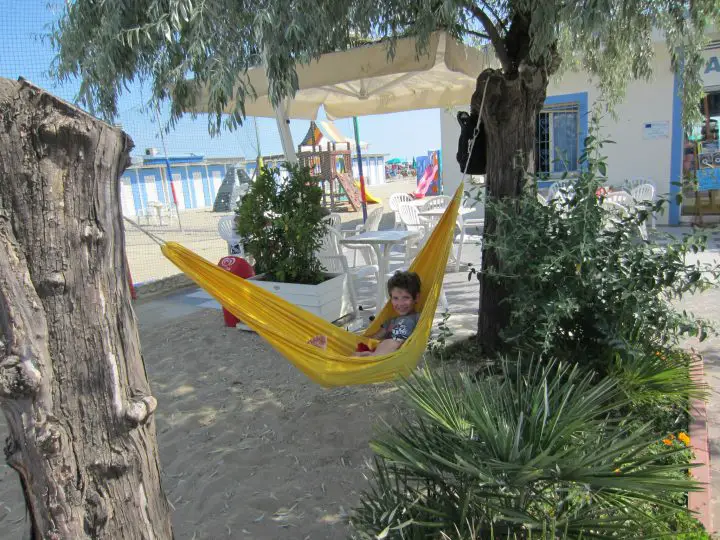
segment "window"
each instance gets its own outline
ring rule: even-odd
[[[539,114],[536,121],[535,159],[536,173],[557,173],[570,172],[578,170],[579,141],[579,106],[575,104],[562,104],[544,108]]]
[[[700,109],[703,119],[700,123],[692,126],[685,134],[683,157],[683,178],[685,182],[684,190],[686,195],[682,201],[682,215],[693,216],[712,215],[720,214],[720,202],[716,196],[717,191],[720,190],[720,128],[720,91],[707,90],[700,104]]]

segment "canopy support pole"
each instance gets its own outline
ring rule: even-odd
[[[275,108],[275,113],[278,129],[285,158],[288,163],[297,164],[298,160],[292,139],[289,124],[289,120],[287,112],[287,100],[282,100],[284,101]]]
[[[357,116],[353,117],[354,134],[356,143],[356,147],[358,159],[358,167],[362,206],[363,219],[363,223],[365,223],[367,219],[367,209],[366,196],[365,183],[363,171],[363,166],[359,132],[358,121]]]

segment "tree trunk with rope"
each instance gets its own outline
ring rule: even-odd
[[[544,102],[548,81],[548,72],[543,68],[525,66],[509,75],[502,70],[487,70],[478,77],[476,89],[472,98],[471,109],[479,112],[486,81],[487,89],[481,115],[487,138],[486,194],[489,201],[518,197],[529,174],[534,171],[534,146],[537,116]],[[509,318],[509,308],[502,301],[508,296],[503,280],[487,276],[489,270],[502,272],[502,260],[490,244],[493,238],[504,233],[498,227],[490,204],[485,215],[484,236],[488,241],[483,244],[478,327],[478,340],[483,352],[489,354],[496,352],[500,345],[500,331],[507,325]]]
[[[0,404],[10,429],[5,446],[6,462],[18,473],[26,501],[33,539],[110,538],[172,539],[169,504],[160,485],[160,467],[153,416],[157,403],[151,394],[140,351],[136,321],[130,304],[118,178],[129,162],[132,141],[123,133],[24,81],[17,82],[0,78]]]

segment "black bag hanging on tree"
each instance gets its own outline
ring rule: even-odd
[[[470,113],[463,111],[457,112],[457,119],[461,127],[456,158],[459,164],[461,172],[465,172],[465,168],[468,158],[470,146],[478,119],[478,112],[473,111]],[[473,148],[473,150],[467,170],[467,174],[472,175],[482,175],[486,174],[487,155],[486,136],[484,126],[481,122],[479,132]]]

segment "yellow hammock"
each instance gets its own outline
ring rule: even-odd
[[[327,387],[375,383],[410,374],[417,364],[425,351],[431,328],[453,238],[455,224],[463,190],[462,182],[448,207],[409,269],[419,274],[422,286],[418,309],[421,314],[416,328],[400,349],[388,355],[354,358],[353,353],[360,342],[375,346],[377,342],[369,337],[377,332],[383,322],[395,315],[389,300],[363,336],[348,332],[286,301],[245,279],[238,277],[174,242],[168,242],[162,245],[163,254],[229,311],[266,340],[279,352],[316,383]],[[308,339],[320,334],[328,336],[328,348],[324,350],[307,344]]]

